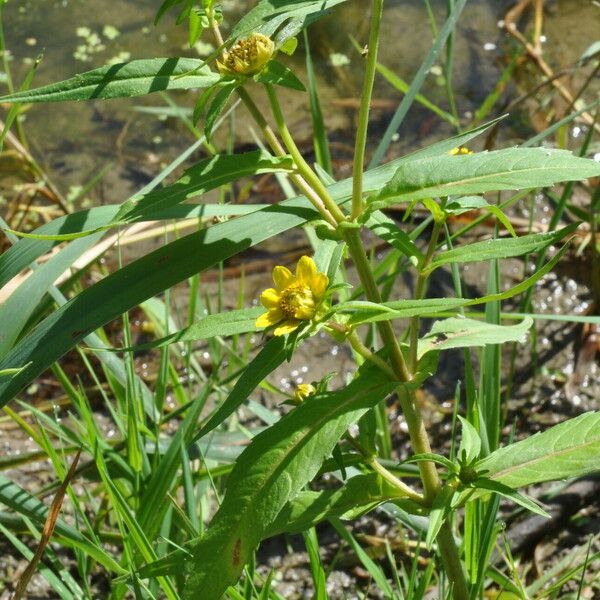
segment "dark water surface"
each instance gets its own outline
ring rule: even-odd
[[[95,202],[120,202],[159,171],[161,163],[170,160],[190,144],[193,138],[180,121],[141,112],[136,107],[166,107],[166,100],[157,94],[145,98],[33,106],[28,112],[25,124],[34,153],[61,188],[83,184],[110,162],[113,166],[93,195]],[[104,65],[107,61],[159,56],[200,55],[186,46],[186,29],[174,25],[174,13],[168,14],[156,28],[152,21],[161,0],[11,0],[4,9],[6,43],[12,56],[11,67],[17,86],[33,58],[44,49],[44,59],[35,77],[36,86],[63,79],[79,72]],[[351,140],[356,110],[338,103],[351,101],[357,97],[362,74],[361,59],[353,49],[350,34],[362,44],[366,39],[368,23],[365,0],[353,0],[344,5],[311,30],[324,111],[331,136],[342,147]],[[471,0],[462,14],[457,33],[454,78],[458,110],[461,117],[475,110],[493,87],[505,62],[508,40],[499,23],[512,3],[504,0]],[[423,2],[415,0],[387,0],[382,36],[381,62],[410,82],[431,44],[431,31]],[[546,58],[556,69],[573,62],[600,33],[600,9],[588,0],[565,0],[549,4],[544,25],[546,36]],[[396,153],[451,133],[453,128],[428,111],[417,106],[403,125]],[[311,139],[306,94],[294,93],[286,95],[284,101],[291,128],[301,141]],[[373,113],[373,132],[382,131],[401,95],[380,77],[374,97],[384,105]],[[430,99],[447,109],[444,87],[434,72],[421,90]],[[238,145],[252,141],[245,113],[239,110],[234,134]],[[253,2],[225,2],[224,7],[229,23],[234,23],[243,8]],[[179,106],[192,106],[196,94],[184,91],[170,96]],[[332,66],[332,53],[344,54],[351,61],[345,66]],[[441,23],[445,12],[445,1],[431,3]],[[300,52],[294,61],[301,77],[304,71]]]

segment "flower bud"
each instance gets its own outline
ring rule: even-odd
[[[218,70],[223,74],[238,75],[253,75],[261,71],[273,56],[274,50],[274,42],[269,38],[256,32],[249,37],[238,41],[229,51],[224,52],[223,58],[222,62],[217,61]]]
[[[317,390],[312,384],[299,384],[294,391],[293,400],[295,404],[299,404],[303,402],[307,398],[312,395],[316,394]]]

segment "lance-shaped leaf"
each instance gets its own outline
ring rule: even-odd
[[[581,180],[590,177],[600,176],[600,164],[592,160],[577,157],[565,150],[549,150],[541,148],[512,148],[497,151],[455,156],[443,155],[409,161],[400,166],[391,181],[378,193],[372,199],[378,207],[400,201],[405,202],[421,199],[454,195],[480,194],[491,191],[504,190],[514,190],[550,186],[561,181]]]
[[[188,327],[150,342],[129,347],[110,348],[106,347],[95,349],[110,352],[135,352],[158,348],[177,343],[204,340],[219,336],[223,337],[251,332],[257,329],[255,324],[256,320],[265,310],[261,307],[254,307],[209,315]]]
[[[79,232],[98,230],[112,224],[123,205],[108,205],[74,213],[56,219],[36,229],[34,234],[59,239],[63,234],[67,240],[76,237]],[[400,165],[417,157],[432,156],[446,153],[452,148],[463,144],[490,128],[497,120],[454,137],[434,144],[391,162],[366,172],[364,179],[364,190],[371,191],[381,189],[391,178]],[[0,287],[2,287],[29,264],[50,250],[58,243],[52,239],[22,239],[0,256]],[[186,206],[174,206],[171,202],[171,208],[142,212],[137,220],[153,220],[174,219],[198,216],[223,216],[244,214],[255,211],[263,207],[216,205]],[[352,180],[349,178],[328,186],[328,191],[334,200],[341,203],[351,196]],[[130,200],[140,200],[138,194]],[[184,192],[183,186],[180,191]]]
[[[568,420],[541,433],[536,434],[521,441],[496,450],[478,464],[478,471],[487,471],[484,476],[514,488],[518,488],[541,482],[582,476],[594,472],[600,471],[600,412],[590,412]]]
[[[129,62],[106,66],[80,74],[60,82],[29,90],[19,92],[0,98],[0,102],[16,103],[52,102],[74,100],[103,99],[139,96],[159,91],[202,88],[211,86],[219,81],[220,75],[211,71],[203,60],[187,58],[156,58],[154,59],[134,60]]]
[[[413,512],[421,512],[421,508],[415,503],[400,495],[398,488],[393,486],[376,473],[353,476],[341,487],[335,490],[324,490],[319,492],[307,491],[300,492],[294,499],[285,505],[275,520],[267,529],[263,538],[267,538],[282,533],[299,533],[306,530],[324,520],[333,517],[348,519],[357,518],[384,502],[390,501],[399,502],[402,507]]]
[[[31,364],[8,381],[0,380],[0,405],[4,404],[20,389],[90,333],[132,307],[183,280],[251,246],[314,217],[315,211],[307,207],[307,201],[296,198],[229,222],[221,223],[179,239],[160,248],[127,265],[80,293],[48,317],[14,346],[0,362],[0,370]]]
[[[242,37],[251,33],[258,32],[270,37],[283,24],[291,19],[302,20],[310,17],[314,18],[328,14],[329,10],[347,0],[261,0],[256,7],[251,10],[237,23],[232,32],[232,37]]]
[[[357,378],[341,391],[320,394],[309,399],[267,430],[257,436],[239,458],[229,477],[227,491],[220,507],[204,536],[187,544],[187,549],[194,556],[185,562],[188,579],[184,588],[183,598],[189,600],[201,597],[206,600],[218,600],[229,585],[238,580],[244,566],[267,529],[287,502],[298,494],[304,485],[315,476],[324,460],[329,457],[336,443],[351,424],[356,422],[365,412],[391,393],[398,383],[387,381],[377,368],[360,368]]]
[[[30,519],[39,526],[43,527],[47,517],[49,509],[43,502],[19,486],[0,474],[0,502],[14,510],[18,514]],[[53,533],[54,539],[68,547],[79,549],[111,571],[120,574],[128,572],[121,566],[95,541],[90,540],[79,531],[59,518],[56,523]]]
[[[530,234],[514,238],[501,238],[491,239],[481,242],[477,242],[442,252],[435,257],[423,272],[428,273],[443,265],[453,263],[478,262],[491,259],[512,257],[538,251],[550,245],[559,241],[576,230],[579,224],[574,223],[556,231],[544,233]]]
[[[428,352],[457,348],[483,346],[489,344],[499,344],[511,341],[523,341],[533,322],[532,318],[526,317],[520,324],[508,326],[498,325],[476,320],[458,317],[454,317],[435,322],[430,332],[419,341],[418,356],[421,357]]]

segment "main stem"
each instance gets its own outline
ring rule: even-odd
[[[279,132],[287,150],[291,155],[300,174],[291,175],[292,181],[313,204],[325,219],[335,227],[347,219],[311,167],[305,161],[287,127],[275,92],[271,85],[266,85],[267,91]],[[360,113],[353,176],[353,216],[358,217],[362,211],[362,178],[369,108],[373,85],[383,0],[373,0],[373,16],[369,50],[373,52],[368,61]],[[464,572],[450,526],[446,521],[440,530],[437,540],[446,572],[453,585],[453,595],[456,600],[470,600]],[[414,453],[431,452],[431,447],[413,389],[403,385],[398,388],[399,400],[407,425]],[[359,228],[344,228],[344,237],[367,297],[372,302],[381,303],[382,299],[362,243]],[[390,351],[390,363],[396,377],[403,383],[410,382],[412,375],[402,353],[390,321],[381,321],[377,324],[381,338]],[[250,96],[241,86],[238,93],[277,156],[285,155],[285,149]],[[440,481],[434,464],[430,462],[419,462],[419,468],[424,490],[424,502],[430,506],[441,488]],[[211,19],[216,40],[222,46],[223,41],[216,23]]]
[[[376,70],[383,5],[383,0],[373,0],[369,41],[367,49],[367,62],[361,100],[355,146],[353,169],[352,219],[357,219],[363,211],[363,182],[364,160],[367,137],[369,114],[373,87]]]
[[[447,521],[441,528],[437,541],[446,572],[453,585],[453,595],[456,600],[469,600],[468,587],[459,554],[450,526]],[[403,385],[398,388],[399,401],[406,421],[413,449],[416,454],[431,452],[431,447],[413,389]],[[355,264],[367,298],[372,302],[381,303],[382,299],[362,243],[358,229],[346,229],[345,236],[349,251]],[[409,382],[412,377],[401,351],[390,321],[381,321],[377,323],[380,335],[385,345],[390,351],[390,362],[397,378],[403,382]],[[431,504],[439,492],[441,485],[435,466],[432,462],[418,462],[424,489],[426,503]]]

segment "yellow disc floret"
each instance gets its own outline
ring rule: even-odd
[[[318,272],[314,261],[309,256],[302,256],[298,263],[295,275],[288,269],[282,266],[276,266],[273,271],[273,280],[276,287],[267,289],[262,293],[260,299],[267,312],[260,316],[256,322],[256,327],[267,327],[276,325],[273,333],[277,336],[287,334],[297,329],[302,322],[314,319],[325,294],[329,282],[328,278],[324,273]]]
[[[456,147],[449,151],[448,154],[453,156],[456,155],[460,155],[473,154],[473,151],[472,151],[466,147],[460,146],[462,147]]]
[[[224,52],[222,62],[217,61],[217,65],[220,72],[224,74],[235,75],[253,75],[261,71],[273,56],[274,48],[274,42],[269,38],[261,34],[255,33],[249,37],[238,41],[229,51]]]

